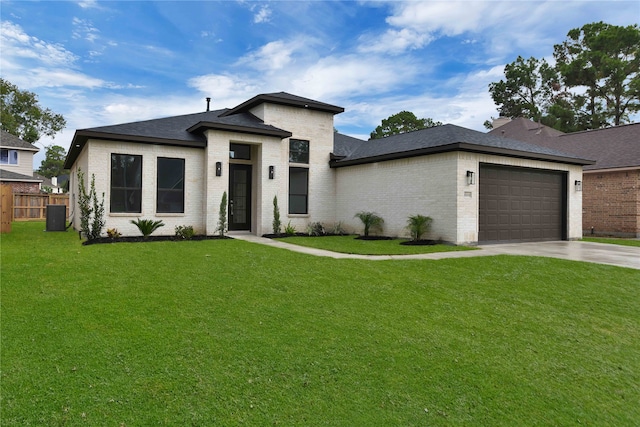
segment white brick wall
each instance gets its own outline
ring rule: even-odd
[[[362,234],[362,223],[353,217],[357,211],[375,211],[385,220],[384,235],[407,237],[406,223],[408,215],[421,214],[433,217],[432,229],[426,238],[441,239],[458,244],[476,243],[478,239],[478,213],[479,163],[487,163],[564,171],[568,171],[568,235],[570,239],[580,238],[582,229],[581,194],[573,189],[573,182],[581,179],[582,167],[556,163],[461,152],[454,152],[347,167],[337,169],[337,200],[336,219],[343,222],[352,230]],[[467,185],[466,170],[474,171],[476,179],[475,185]]]
[[[336,169],[337,205],[336,219],[343,222],[350,231],[355,231],[361,234],[363,229],[362,224],[354,215],[360,211],[374,211],[385,220],[383,235],[409,237],[406,226],[408,216],[418,214],[433,217],[432,229],[425,238],[437,239],[441,238],[448,241],[456,241],[456,209],[454,196],[456,189],[456,153],[446,153],[425,157],[416,157],[340,168]]]
[[[276,164],[276,175],[278,200],[283,227],[289,222],[296,227],[298,231],[304,231],[309,222],[321,222],[325,224],[333,224],[335,220],[335,174],[329,166],[330,154],[333,150],[333,114],[306,109],[272,104],[262,104],[253,109],[252,113],[263,119],[266,123],[288,131],[292,133],[292,138],[310,141],[309,178],[309,200],[308,215],[288,215],[288,162],[289,138],[281,142],[280,163]],[[273,207],[272,203],[274,195],[264,191],[262,233],[272,233]]]
[[[174,235],[175,226],[180,225],[193,226],[196,233],[204,233],[203,207],[204,197],[203,175],[204,153],[202,149],[145,144],[140,144],[115,141],[89,140],[72,169],[72,200],[75,207],[74,228],[79,229],[80,223],[77,207],[77,168],[81,167],[85,174],[87,192],[90,188],[91,175],[95,174],[96,191],[99,197],[104,193],[106,223],[104,232],[110,228],[115,228],[123,235],[139,235],[139,229],[129,221],[140,218],[147,219],[162,220],[165,225],[157,230],[153,235]],[[111,154],[121,154],[142,155],[142,213],[110,213],[110,204]],[[181,158],[185,160],[185,214],[172,214],[156,213],[157,157]]]

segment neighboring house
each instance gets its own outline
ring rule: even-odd
[[[54,194],[61,194],[65,192],[63,186],[64,185],[60,185],[62,180],[59,179],[59,177],[54,177],[48,178],[39,174],[34,173],[34,177],[42,181],[40,185],[40,191],[49,193]],[[67,177],[64,182],[68,179],[68,175]]]
[[[105,194],[106,228],[116,228],[124,235],[135,235],[140,233],[130,221],[137,218],[160,219],[166,224],[157,233],[172,234],[176,225],[192,225],[197,233],[216,234],[220,202],[224,192],[228,193],[228,230],[248,232],[259,235],[272,232],[273,198],[277,195],[283,224],[290,223],[302,232],[313,221],[329,226],[339,222],[350,231],[362,231],[362,226],[354,216],[358,211],[375,211],[385,219],[383,235],[407,236],[407,216],[421,214],[433,217],[432,231],[425,237],[461,244],[472,244],[477,242],[576,239],[582,235],[582,192],[576,191],[573,182],[582,180],[582,166],[591,163],[576,156],[451,125],[442,126],[371,141],[364,141],[334,132],[334,115],[345,111],[340,107],[281,92],[256,96],[234,108],[81,130],[76,131],[64,167],[70,169],[70,190],[73,209],[77,211],[79,170],[84,173],[86,186],[94,176],[97,194]],[[80,218],[74,217],[74,227],[79,230]]]
[[[10,185],[14,193],[39,193],[42,180],[38,179],[33,176],[33,157],[40,149],[14,135],[2,130],[0,132],[0,182]]]
[[[566,134],[524,118],[519,118],[505,123],[493,129],[490,134],[516,139],[541,146],[560,150],[583,158],[595,160],[595,163],[584,167],[582,184],[583,200],[583,227],[585,235],[610,235],[624,237],[640,237],[640,123],[636,123],[601,129]]]

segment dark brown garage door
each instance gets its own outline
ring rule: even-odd
[[[479,242],[485,243],[498,242],[517,242],[566,239],[566,174],[562,172],[481,164],[479,172]]]

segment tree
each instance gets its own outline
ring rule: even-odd
[[[36,94],[28,91],[23,91],[5,79],[0,78],[0,128],[28,142],[32,143],[38,141],[43,134],[52,137],[66,126],[66,121],[62,115],[55,113],[48,108],[44,109],[38,105],[38,99]]]
[[[554,46],[554,56],[557,62],[557,67],[568,87],[586,86],[586,93],[577,100],[586,107],[590,122],[590,128],[598,128],[608,125],[619,125],[629,120],[629,114],[640,111],[640,27],[636,24],[625,27],[596,22],[569,31],[567,40],[560,44]]]
[[[505,80],[489,84],[489,91],[501,114],[511,118],[524,117],[539,121],[546,125],[565,132],[599,128],[610,125],[618,125],[629,121],[629,115],[640,110],[640,28],[636,25],[621,27],[598,22],[568,31],[567,41],[554,46],[555,67],[551,67],[546,61],[533,58],[525,60],[521,57],[505,67]],[[487,120],[485,127],[492,128]]]
[[[519,55],[515,62],[506,65],[504,70],[505,80],[489,84],[489,91],[500,112],[501,116],[513,118],[522,117],[529,118],[537,121],[541,119],[552,102],[554,88],[558,89],[557,81],[558,77],[556,71],[544,59],[540,60],[533,57],[526,60]]]
[[[69,171],[63,168],[66,154],[64,147],[53,145],[46,147],[46,153],[45,158],[42,162],[37,172],[41,175],[48,178],[55,177],[68,173]]]
[[[383,119],[381,123],[370,135],[370,139],[378,139],[393,135],[399,134],[442,125],[441,122],[434,121],[430,118],[426,118],[418,119],[413,112],[402,111],[398,113],[390,116],[386,119]]]

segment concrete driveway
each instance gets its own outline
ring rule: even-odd
[[[230,233],[230,237],[317,256],[324,256],[339,259],[357,259],[380,260],[403,259],[435,259],[456,258],[480,256],[509,255],[540,256],[626,267],[640,270],[640,247],[634,247],[618,245],[576,241],[559,241],[524,243],[481,245],[478,250],[453,252],[443,252],[428,254],[404,255],[368,255],[346,254],[311,248],[301,246],[243,233]]]
[[[640,247],[636,247],[579,241],[553,241],[551,242],[543,242],[508,244],[484,245],[480,247],[483,252],[488,252],[492,255],[502,254],[515,255],[538,256],[548,257],[604,264],[640,269]]]

